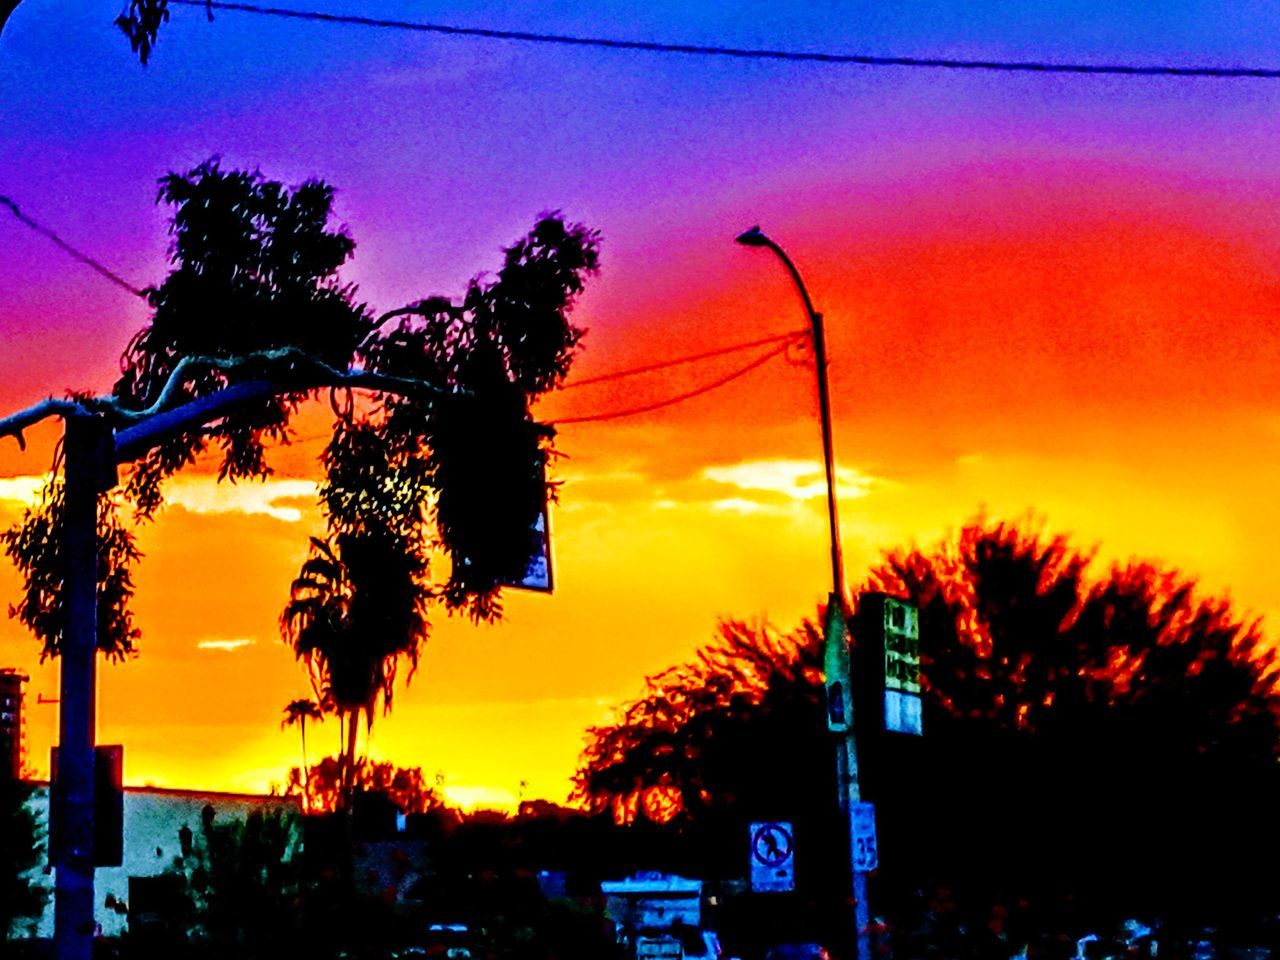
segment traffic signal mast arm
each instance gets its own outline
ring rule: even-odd
[[[139,411],[125,407],[117,397],[49,398],[0,420],[0,437],[13,436],[25,450],[24,430],[48,418],[101,415],[116,428],[116,462],[125,462],[136,458],[167,436],[221,418],[241,403],[278,393],[329,387],[353,387],[407,395],[464,395],[466,391],[444,387],[423,381],[356,368],[338,369],[294,347],[222,358],[197,356],[180,359],[153,404]],[[213,394],[173,407],[182,385],[193,371],[212,369],[230,370],[252,364],[267,367],[262,377],[233,384]],[[281,371],[276,379],[267,376],[273,366]]]

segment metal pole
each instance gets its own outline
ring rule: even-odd
[[[832,584],[828,605],[828,619],[833,608],[839,610],[842,620],[847,620],[844,570],[839,531],[827,356],[823,318],[815,309],[797,268],[781,247],[756,226],[735,238],[744,245],[766,247],[774,252],[786,267],[803,302],[811,329],[816,369],[827,495]],[[858,754],[853,722],[854,712],[852,683],[843,678],[848,707],[849,729],[837,739],[837,778],[840,801],[848,827],[849,853],[853,915],[857,960],[871,960],[870,921],[866,873],[857,869],[854,851],[854,810],[860,799]],[[834,642],[830,631],[824,630],[828,643]],[[847,637],[833,638],[835,642],[847,642]]]
[[[99,416],[74,415],[67,417],[65,437],[65,501],[63,531],[66,566],[64,585],[67,615],[60,651],[60,724],[58,770],[56,782],[58,820],[55,826],[59,850],[56,866],[54,947],[57,960],[92,960],[94,932],[94,766],[97,627],[97,499],[111,462],[110,431]]]

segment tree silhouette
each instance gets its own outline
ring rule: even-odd
[[[13,561],[25,580],[21,602],[9,606],[9,615],[18,619],[43,643],[41,660],[59,655],[67,622],[61,593],[67,571],[61,529],[65,509],[64,484],[55,476],[43,487],[39,506],[24,511],[22,521],[0,534],[6,555]],[[135,653],[140,631],[135,627],[128,604],[134,593],[131,568],[140,557],[134,533],[120,521],[118,497],[105,497],[100,499],[97,531],[99,540],[98,610],[98,650],[112,660],[120,661]]]
[[[345,791],[351,789],[384,795],[404,813],[444,812],[447,808],[444,799],[425,779],[420,768],[402,768],[388,762],[372,762],[364,758],[358,758],[353,771],[349,773],[341,756],[321,758],[306,775],[296,767],[290,769],[284,788],[287,794],[297,793],[306,797],[306,809],[312,813],[333,813],[344,809],[346,802]]]
[[[1280,906],[1277,883],[1255,880],[1245,867],[1280,854],[1263,812],[1280,802],[1280,706],[1274,649],[1264,643],[1258,624],[1240,620],[1226,600],[1202,597],[1188,578],[1144,564],[1117,565],[1095,576],[1092,561],[1065,541],[1013,526],[975,521],[935,551],[899,551],[888,556],[867,585],[912,598],[920,607],[925,736],[868,733],[860,742],[864,789],[879,806],[882,856],[881,890],[899,905],[915,887],[944,884],[976,903],[1062,904],[1069,895],[1080,912],[1126,908],[1179,919],[1260,917]],[[616,722],[592,730],[576,780],[577,798],[619,820],[657,819],[682,835],[707,873],[740,873],[740,830],[750,819],[795,819],[798,845],[812,851],[808,867],[798,866],[801,887],[839,890],[839,859],[814,854],[838,830],[831,740],[825,732],[819,678],[821,638],[812,623],[788,634],[731,622],[695,661],[651,678],[645,696],[625,708]]]
[[[338,406],[334,435],[321,458],[327,472],[319,494],[330,533],[315,539],[281,616],[282,634],[306,664],[319,702],[345,719],[347,736],[342,755],[348,792],[353,785],[360,715],[370,727],[378,704],[389,711],[399,662],[407,661],[411,677],[429,630],[425,606],[430,595],[478,620],[498,617],[500,587],[521,578],[538,541],[533,527],[547,493],[543,477],[552,432],[529,416],[531,398],[561,383],[582,332],[566,316],[597,260],[595,235],[553,217],[543,217],[526,238],[505,251],[504,263],[494,281],[472,280],[458,305],[438,296],[395,312],[395,326],[360,349],[370,369],[455,388],[449,396],[429,402],[410,396],[384,396],[372,411]],[[429,517],[452,562],[447,580],[429,595],[425,518]]]
[[[539,218],[530,234],[507,250],[495,281],[472,280],[458,305],[443,297],[425,299],[375,318],[336,273],[356,246],[345,232],[329,226],[334,189],[315,179],[290,189],[255,172],[225,171],[215,158],[185,173],[162,177],[157,201],[173,206],[171,272],[147,293],[154,315],[123,352],[120,377],[106,401],[75,394],[75,399],[124,422],[265,377],[286,387],[265,399],[249,401],[216,422],[178,434],[131,464],[119,493],[101,498],[100,649],[118,657],[131,652],[137,635],[126,606],[133,590],[128,566],[140,556],[117,511],[128,506],[140,520],[150,519],[163,502],[163,481],[213,446],[222,454],[218,479],[260,479],[269,475],[268,446],[289,441],[289,420],[320,379],[353,367],[371,387],[359,401],[334,388],[335,433],[322,458],[327,475],[320,492],[330,534],[316,541],[286,620],[309,637],[299,654],[312,666],[321,705],[337,696],[344,712],[389,704],[397,659],[414,656],[425,634],[424,599],[435,596],[481,620],[499,616],[501,584],[520,578],[535,539],[533,529],[547,491],[543,473],[553,433],[528,413],[533,397],[560,384],[582,333],[567,317],[587,277],[598,267],[598,235],[550,213]],[[56,656],[62,628],[61,485],[56,483],[3,542],[25,578],[24,602],[11,609]],[[428,543],[450,560],[448,579],[436,586],[425,583]],[[321,627],[341,608],[347,624],[321,643]],[[324,608],[319,598],[332,588],[333,603]],[[324,615],[307,627],[309,613]]]
[[[498,617],[500,587],[522,573],[536,539],[534,526],[548,489],[543,475],[553,431],[531,419],[530,401],[562,380],[582,332],[567,320],[574,300],[597,265],[598,235],[552,215],[542,216],[526,239],[508,249],[496,283],[473,281],[459,306],[439,296],[374,319],[336,275],[355,247],[344,231],[329,228],[333,189],[316,180],[289,189],[256,173],[223,171],[215,160],[161,180],[159,200],[174,205],[170,274],[147,294],[153,318],[127,346],[112,396],[50,399],[7,417],[0,431],[21,441],[24,428],[56,415],[77,423],[76,462],[86,464],[84,492],[115,486],[114,461],[134,459],[120,496],[140,519],[151,519],[162,502],[163,481],[213,443],[222,451],[219,480],[267,477],[266,446],[288,441],[290,419],[304,399],[327,386],[340,423],[325,456],[330,490],[355,494],[326,499],[330,533],[313,559],[345,570],[305,570],[290,602],[318,615],[286,616],[286,636],[300,640],[319,695],[350,716],[346,753],[352,757],[358,732],[353,711],[363,709],[369,722],[378,699],[388,709],[399,657],[413,661],[425,632],[424,602],[432,595],[480,620]],[[56,530],[57,548],[17,554],[29,604],[13,611],[41,630],[46,653],[58,652],[57,626],[70,578],[59,555],[68,540],[90,546],[87,530],[68,531],[50,496],[25,531]],[[137,552],[102,550],[97,589],[107,601],[97,646],[110,651],[131,649],[133,637],[126,610],[129,572],[112,561],[129,561]],[[59,938],[84,946],[92,875],[78,862],[60,885]],[[369,445],[344,449],[342,438],[368,431],[377,436],[392,464],[428,483],[394,487],[358,468]],[[92,725],[83,711],[68,711],[82,737],[67,757],[76,801],[90,797]],[[436,590],[424,581],[428,542],[451,562],[448,580]],[[70,671],[78,705],[93,703],[91,662]],[[46,593],[56,616],[42,619]],[[357,405],[351,390],[368,390]],[[99,497],[110,511],[118,500]],[[11,542],[27,543],[20,528]]]
[[[398,660],[405,656],[415,666],[419,648],[426,635],[425,596],[420,583],[426,566],[417,547],[385,531],[380,536],[365,531],[335,535],[331,541],[313,538],[311,554],[291,586],[290,599],[281,618],[282,629],[300,659],[306,663],[319,701],[345,719],[347,739],[341,757],[347,791],[351,790],[361,713],[370,726],[379,697],[385,709],[390,708]]]
[[[204,807],[198,833],[184,827],[179,837],[182,854],[174,859],[169,875],[176,880],[180,889],[187,951],[185,955],[215,958],[234,956],[254,960],[290,955],[298,946],[301,932],[300,899],[304,889],[302,865],[302,827],[297,817],[285,810],[255,811],[243,819],[218,823],[213,806]],[[171,925],[176,918],[165,918]]]
[[[284,709],[285,717],[282,723],[282,728],[295,725],[300,726],[302,757],[302,769],[304,788],[309,777],[309,765],[307,761],[306,740],[306,723],[309,718],[320,722],[324,717],[320,707],[316,702],[309,699],[295,699],[287,704]],[[302,795],[306,798],[309,794],[309,789],[304,789]]]
[[[145,66],[155,45],[160,27],[169,20],[168,0],[129,0],[128,6],[113,22],[127,37],[133,50],[138,56],[141,63]]]
[[[49,893],[31,875],[42,862],[44,849],[40,826],[35,815],[27,805],[35,789],[33,784],[18,777],[11,776],[7,770],[0,770],[0,943],[8,941],[21,921],[30,921],[33,927],[43,911]]]

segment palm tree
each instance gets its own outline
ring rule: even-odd
[[[409,659],[411,672],[416,666],[419,649],[427,634],[426,595],[422,585],[426,563],[418,546],[407,534],[367,520],[356,529],[311,539],[311,552],[294,581],[280,621],[283,637],[307,666],[320,709],[337,713],[345,728],[346,740],[340,756],[344,802],[349,798],[356,762],[360,715],[364,715],[367,727],[371,727],[375,708],[380,700],[385,711],[390,708],[397,668],[402,657]]]
[[[302,754],[302,766],[304,781],[304,809],[308,806],[310,795],[310,770],[307,759],[305,729],[308,718],[318,721],[323,720],[323,713],[319,705],[313,700],[304,698],[291,701],[284,708],[285,717],[282,723],[282,729],[295,725],[300,725]]]

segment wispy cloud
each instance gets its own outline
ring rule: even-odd
[[[711,501],[709,505],[713,510],[750,515],[764,513],[775,513],[780,512],[778,506],[774,504],[765,504],[757,501],[739,497],[732,497]],[[783,509],[793,509],[789,507]]]
[[[219,483],[214,477],[206,476],[176,477],[164,488],[167,502],[197,514],[218,514],[237,513],[267,516],[284,522],[295,523],[302,519],[302,509],[288,501],[306,500],[314,502],[317,494],[317,484],[311,480],[291,479]]]
[[[823,465],[818,461],[783,459],[770,459],[707,467],[700,473],[704,479],[734,487],[744,491],[774,493],[796,500],[807,500],[826,496],[826,486]],[[848,467],[836,467],[836,486],[841,499],[854,499],[867,496],[871,489],[885,481]]]
[[[198,649],[228,652],[233,652],[254,644],[255,640],[251,638],[233,638],[229,639],[207,639],[198,641],[196,645]]]
[[[38,500],[40,491],[46,481],[46,477],[21,475],[10,477],[0,477],[0,501],[7,501],[16,502],[28,506],[34,505]]]
[[[298,479],[271,479],[266,481],[218,482],[215,477],[206,475],[190,475],[173,477],[163,486],[166,503],[199,514],[241,514],[267,516],[284,522],[295,523],[302,519],[303,509],[297,502],[312,503],[316,499],[318,486],[314,481]],[[38,502],[40,491],[47,479],[43,476],[20,475],[0,478],[0,501],[32,506]]]

